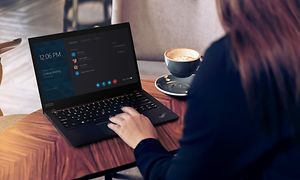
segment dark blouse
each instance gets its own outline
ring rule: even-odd
[[[187,99],[187,111],[185,117],[185,124],[183,136],[179,143],[181,147],[176,155],[169,154],[157,139],[147,139],[140,142],[134,151],[137,165],[145,179],[165,179],[176,180],[215,179],[221,180],[228,179],[281,179],[285,180],[300,179],[300,146],[292,141],[296,134],[294,120],[300,120],[300,109],[298,105],[292,105],[292,112],[283,109],[278,98],[278,91],[273,79],[263,74],[255,81],[255,85],[250,97],[245,95],[239,74],[232,58],[229,38],[225,37],[211,45],[205,54],[204,59],[195,77]],[[247,97],[255,103],[250,106]]]

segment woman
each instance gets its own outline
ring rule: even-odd
[[[179,143],[181,147],[175,156],[168,153],[159,142],[155,130],[147,118],[128,107],[123,108],[124,113],[111,118],[111,122],[108,126],[114,131],[130,146],[134,149],[137,165],[145,179],[269,179],[300,179],[300,147],[299,143],[300,109],[300,0],[218,0],[218,11],[227,35],[218,41],[212,44],[205,54],[205,60],[196,75],[188,97],[183,136]]]

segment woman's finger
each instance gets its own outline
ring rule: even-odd
[[[109,120],[115,124],[121,126],[122,124],[123,119],[119,117],[115,116],[114,117],[110,117]]]
[[[119,114],[113,117],[120,118],[126,120],[126,119],[130,119],[132,117],[127,113],[123,113]]]
[[[117,125],[112,123],[108,123],[107,126],[117,134],[119,135],[119,132],[120,126]]]
[[[133,116],[137,116],[141,114],[134,109],[135,108],[127,107],[122,107],[122,111],[129,114]]]

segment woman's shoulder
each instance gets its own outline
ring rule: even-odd
[[[197,73],[196,72],[195,80],[197,80],[193,83],[201,82],[205,82],[213,80],[219,80],[223,81],[223,78],[230,76],[230,77],[234,77],[235,81],[237,78],[239,81],[239,75],[238,70],[235,64],[235,61],[234,54],[231,47],[230,43],[230,39],[227,35],[213,42],[206,51],[204,55],[204,59],[202,63],[201,63]]]
[[[228,35],[226,35],[221,38],[211,43],[211,44],[207,49],[204,55],[204,60],[202,64],[202,66],[213,71],[223,73],[229,72],[233,72],[236,74],[238,69],[236,65],[235,60],[234,52],[232,48],[230,39]]]
[[[226,99],[223,97],[230,97],[234,94],[239,94],[243,97],[244,95],[240,75],[236,66],[234,62],[233,54],[230,46],[229,36],[225,36],[220,39],[212,43],[210,47],[206,51],[203,62],[202,62],[194,79],[189,93],[193,98],[198,97],[202,99],[206,99],[217,98],[221,100]]]
[[[224,50],[230,48],[230,40],[229,35],[224,35],[224,36],[212,42],[208,48],[206,52],[209,51]]]
[[[224,48],[224,46],[228,46],[230,42],[230,40],[229,35],[224,35],[224,36],[212,42],[209,48],[208,49]]]

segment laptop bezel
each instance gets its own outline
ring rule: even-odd
[[[42,107],[43,112],[46,112],[67,107],[74,106],[98,100],[116,96],[120,94],[126,93],[135,90],[140,90],[142,89],[139,72],[138,68],[136,55],[134,47],[132,34],[129,22],[125,22],[127,23],[116,24],[108,26],[82,30],[61,33],[43,36],[30,38],[28,39],[35,73],[40,97],[41,101]],[[135,69],[137,73],[137,82],[127,85],[123,86],[95,92],[82,95],[78,95],[70,98],[66,98],[50,102],[45,102],[42,96],[40,80],[40,77],[37,76],[37,70],[38,68],[35,62],[36,61],[34,57],[33,52],[32,44],[47,41],[66,38],[70,37],[79,36],[86,34],[98,33],[102,32],[109,31],[116,29],[120,29],[122,28],[128,28],[133,58],[133,64],[135,65]]]

